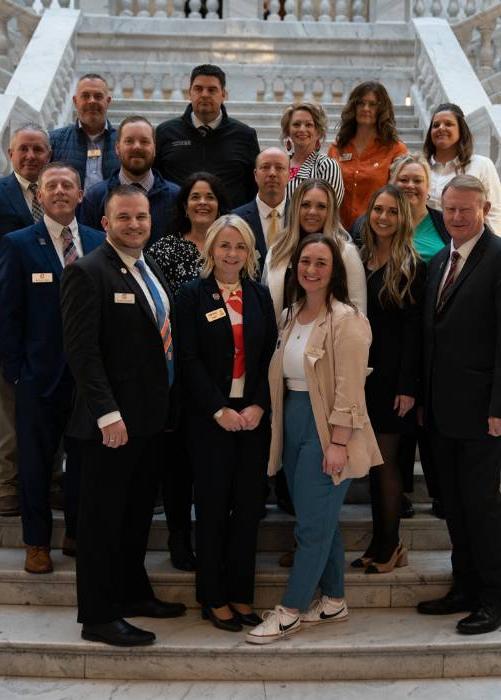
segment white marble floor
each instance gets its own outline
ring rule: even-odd
[[[471,700],[476,697],[482,700],[498,700],[501,696],[501,678],[444,680],[416,680],[388,682],[325,682],[321,683],[301,682],[290,683],[278,682],[250,682],[244,683],[222,682],[155,682],[71,681],[39,679],[0,678],[0,700],[83,700],[327,700],[333,698],[340,700],[430,700]]]

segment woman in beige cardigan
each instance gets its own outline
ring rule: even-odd
[[[344,597],[344,552],[339,526],[339,514],[351,479],[366,475],[372,466],[381,464],[382,460],[366,410],[364,391],[371,332],[368,320],[349,302],[345,267],[338,247],[331,237],[313,233],[302,240],[293,258],[290,284],[297,303],[283,314],[282,330],[269,370],[272,411],[272,439],[268,474],[273,475],[283,464],[297,517],[296,533],[297,551],[282,604],[264,614],[264,622],[249,632],[246,639],[250,643],[265,644],[295,633],[304,625],[345,619],[348,613]],[[312,600],[318,586],[321,592],[321,598]]]

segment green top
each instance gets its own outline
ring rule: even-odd
[[[425,263],[428,263],[434,255],[438,253],[445,245],[432,221],[428,212],[424,219],[420,222],[415,231],[413,241],[415,248]]]

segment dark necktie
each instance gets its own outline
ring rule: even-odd
[[[31,210],[34,222],[37,222],[43,217],[44,211],[42,206],[38,200],[37,195],[38,187],[36,183],[29,183],[28,189],[32,195],[32,203]]]
[[[436,310],[437,314],[441,312],[450,295],[451,290],[455,280],[457,265],[461,256],[457,251],[453,251],[451,255],[450,267],[442,288],[437,304]]]
[[[201,126],[197,128],[200,134],[203,138],[207,137],[212,130],[211,127],[204,125]]]

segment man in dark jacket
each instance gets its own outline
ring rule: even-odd
[[[122,121],[118,129],[115,150],[120,162],[120,168],[109,178],[95,185],[86,193],[80,210],[79,219],[85,224],[97,229],[102,229],[101,221],[104,214],[104,203],[109,193],[119,185],[133,184],[146,195],[149,201],[151,220],[151,235],[148,245],[152,244],[167,233],[173,233],[173,220],[175,200],[179,191],[179,186],[166,180],[156,171],[151,168],[155,155],[155,135],[154,128],[146,118],[141,116],[129,116]]]
[[[77,114],[77,123],[54,130],[50,134],[52,153],[52,161],[61,161],[73,166],[79,173],[85,191],[98,182],[109,177],[119,164],[114,150],[116,131],[106,117],[111,98],[106,80],[98,74],[86,74],[79,79],[73,101]]]
[[[189,98],[191,102],[182,116],[160,124],[157,129],[157,153],[155,165],[163,176],[179,184],[190,174],[197,171],[207,171],[220,177],[227,188],[232,207],[240,206],[254,198],[257,190],[254,178],[254,162],[260,150],[255,130],[239,121],[229,117],[223,104],[226,97],[225,82],[225,73],[217,66],[206,64],[193,69],[190,80]]]

